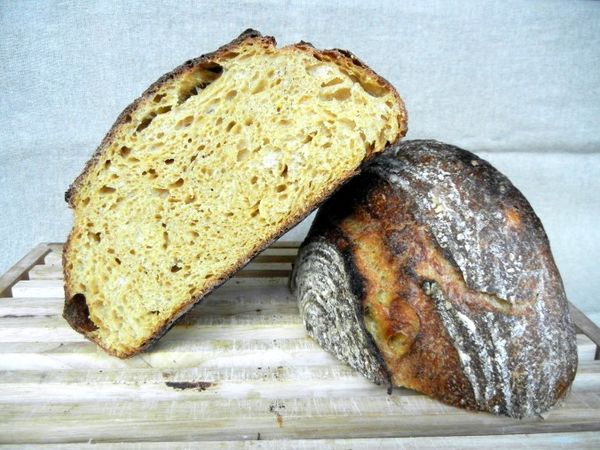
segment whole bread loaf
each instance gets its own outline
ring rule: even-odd
[[[435,141],[408,141],[389,148],[364,171],[323,204],[296,261],[291,281],[309,334],[328,350],[377,383],[411,388],[451,405],[516,417],[540,415],[565,395],[575,375],[577,363],[576,340],[560,275],[554,262],[542,224],[523,195],[496,169],[470,152]]]
[[[399,96],[393,87],[350,53],[342,50],[318,50],[305,42],[277,49],[275,40],[249,29],[233,42],[211,53],[189,61],[162,77],[122,112],[91,160],[65,195],[74,212],[74,225],[64,250],[65,299],[64,316],[71,326],[114,356],[127,357],[139,352],[165,332],[174,321],[245,264],[262,249],[305,216],[386,145],[397,141],[406,133],[406,112]]]

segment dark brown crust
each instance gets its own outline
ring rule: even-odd
[[[357,270],[346,271],[346,276],[357,278],[355,296],[363,301],[390,299],[389,316],[376,317],[384,342],[400,333],[407,339],[408,349],[384,358],[395,384],[412,388],[452,405],[517,417],[539,415],[557,403],[568,392],[577,368],[576,341],[562,282],[541,223],[524,197],[506,178],[489,164],[467,151],[435,141],[407,141],[385,151],[374,163],[327,202],[321,209],[304,245],[317,242],[334,245],[340,251],[350,248],[352,261]],[[311,282],[305,272],[305,283]]]
[[[366,303],[372,289],[376,289],[376,280],[385,271],[393,272],[393,280],[385,286],[385,290],[394,294],[390,316],[378,319],[387,339],[399,332],[411,338],[410,351],[405,355],[399,354],[394,361],[386,360],[374,344],[367,350],[383,362],[395,385],[414,389],[447,403],[471,409],[477,409],[469,389],[468,382],[462,373],[457,353],[452,345],[434,306],[421,288],[422,282],[412,269],[418,260],[427,263],[423,255],[418,255],[420,249],[433,244],[433,238],[415,220],[411,212],[415,207],[410,200],[398,198],[387,182],[377,177],[363,175],[353,179],[332,197],[319,211],[307,239],[301,247],[321,239],[334,244],[344,257],[346,275],[350,278],[355,297],[360,300],[358,308],[372,308]],[[388,262],[385,266],[374,267],[362,260],[359,241]],[[392,246],[389,241],[383,246],[377,245],[377,239],[370,240],[375,236],[383,237],[392,231],[398,239]],[[410,254],[410,266],[397,266],[392,263],[396,256]],[[347,220],[361,224],[360,238],[348,231]],[[420,327],[411,334],[408,317],[418,315]],[[357,326],[364,328],[364,322]]]
[[[370,163],[377,153],[372,152],[367,154],[362,163],[357,169],[348,173],[310,205],[290,217],[272,237],[257,245],[231,270],[220,277],[203,292],[181,306],[171,319],[139,347],[129,352],[118,353],[101,345],[101,343],[89,336],[88,331],[80,322],[69,320],[73,315],[66,309],[73,294],[68,290],[70,275],[66,257],[72,238],[70,233],[63,250],[63,261],[65,296],[66,301],[63,316],[73,328],[95,343],[109,354],[122,358],[131,357],[148,348],[170,329],[176,321],[206,296],[246,265],[259,253],[307,216],[333,193]],[[276,46],[276,40],[269,36],[262,36],[260,32],[248,28],[237,38],[213,52],[188,61],[161,77],[121,113],[81,173],[71,185],[65,194],[65,199],[70,207],[74,208],[74,198],[83,180],[101,158],[104,150],[109,147],[122,125],[126,123],[130,113],[135,110],[142,101],[151,97],[167,82],[200,65],[218,61],[220,57],[243,45],[246,41],[253,40],[268,46]],[[341,65],[354,66],[364,73],[373,77],[393,94],[400,107],[399,132],[395,141],[389,144],[397,143],[406,133],[407,114],[403,102],[395,88],[386,80],[377,74],[357,58],[348,52],[336,49],[320,51],[315,49],[309,44],[302,42],[286,48],[299,50],[336,61]]]

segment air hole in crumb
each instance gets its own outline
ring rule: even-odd
[[[163,114],[168,112],[171,111],[172,107],[173,106],[167,105],[169,106],[166,106],[158,108],[157,113],[158,114]]]
[[[178,122],[177,121],[176,127],[179,128],[189,127],[192,123],[194,119],[194,116],[190,115],[182,119]]]
[[[90,197],[87,197],[82,200],[83,206],[87,206],[90,202]]]
[[[239,52],[231,51],[229,51],[225,53],[219,56],[221,57],[219,58],[230,59],[237,57],[239,54]]]
[[[249,126],[253,124],[253,119],[249,117],[247,117],[244,121],[244,125],[247,126]]]
[[[163,162],[167,165],[169,165],[173,163],[174,161],[174,159],[172,158],[168,158],[170,159],[167,159]]]
[[[196,155],[192,155],[190,159],[190,162],[194,162],[196,159],[198,155],[199,154],[194,154]]]
[[[122,157],[126,157],[130,154],[131,150],[131,149],[123,145],[119,151],[120,156]]]
[[[250,178],[250,183],[252,184],[256,184],[258,179],[258,177],[256,176],[252,176],[251,180]]]
[[[165,198],[169,196],[170,192],[168,189],[154,188],[152,190],[153,195],[161,198]]]
[[[181,178],[179,178],[179,179],[170,185],[170,187],[175,188],[181,187],[184,183],[184,180]]]
[[[175,273],[181,270],[181,267],[177,265],[173,265],[170,270],[173,273]]]
[[[232,90],[227,93],[225,98],[228,100],[230,100],[234,98],[237,94],[237,90]]]
[[[119,265],[121,265],[121,260],[117,257],[115,257],[115,262]]]
[[[129,253],[132,255],[135,255],[136,253],[134,249],[130,249]]]
[[[110,160],[106,160],[104,164],[106,168],[109,168],[111,164],[111,160],[109,159]]]
[[[81,293],[78,293],[69,299],[64,309],[65,317],[72,326],[79,331],[90,332],[97,330],[97,327],[89,317],[89,307],[88,307],[85,295]]]
[[[236,122],[235,121],[231,121],[227,126],[225,131],[227,132],[231,131],[231,130],[236,124]]]
[[[248,158],[250,152],[246,149],[245,148],[238,151],[236,158],[237,161],[240,162]]]
[[[191,97],[197,95],[209,85],[221,76],[223,71],[223,67],[216,63],[212,62],[196,67],[194,72],[190,76],[191,80],[178,92],[178,104],[182,104]]]
[[[282,192],[286,190],[287,189],[287,185],[285,184],[281,184],[276,187],[276,192]]]
[[[102,194],[111,194],[115,192],[116,190],[115,188],[108,186],[104,185],[104,186],[100,188],[99,193]]]
[[[344,101],[351,97],[351,90],[348,88],[340,88],[333,92],[325,92],[320,94],[319,96],[322,100],[331,101],[331,100]]]
[[[339,78],[340,77],[335,77],[321,84],[321,87],[327,87],[339,84],[343,82],[343,79]]]
[[[155,103],[159,103],[166,95],[167,94],[156,94],[153,99],[153,100]]]
[[[374,97],[382,97],[386,92],[386,88],[373,81],[367,80],[369,81],[361,81],[360,84],[363,89],[370,95]]]
[[[351,130],[353,130],[356,128],[356,124],[353,120],[345,118],[341,118],[338,122],[344,125]]]
[[[143,119],[142,120],[136,129],[137,132],[140,132],[149,127],[155,116],[154,114],[150,114]]]
[[[267,82],[263,79],[260,79],[255,85],[251,92],[251,94],[257,94],[265,90],[267,86]]]
[[[284,178],[288,176],[288,165],[286,164],[284,164],[282,170],[280,174],[280,176],[284,177]]]
[[[305,136],[301,143],[304,144],[306,144],[312,141],[314,137],[314,135],[313,134],[309,134]]]
[[[91,238],[97,242],[98,243],[100,243],[102,239],[101,236],[101,232],[93,233],[90,232],[89,234],[90,238]]]

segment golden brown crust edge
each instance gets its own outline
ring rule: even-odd
[[[67,306],[73,294],[69,290],[70,273],[66,258],[72,239],[72,230],[63,248],[63,260],[65,303],[63,318],[77,331],[111,355],[121,358],[129,358],[145,350],[161,338],[173,325],[180,318],[207,295],[226,281],[251,261],[254,257],[307,216],[337,190],[363,169],[378,153],[368,153],[362,163],[356,170],[349,172],[327,191],[323,192],[313,203],[289,218],[273,236],[258,244],[231,270],[223,275],[202,292],[181,306],[171,319],[158,329],[140,346],[127,352],[116,352],[105,346],[98,340],[89,335],[89,331],[82,327]],[[65,194],[65,201],[73,208],[73,199],[81,183],[99,160],[104,150],[108,147],[122,125],[126,123],[129,115],[143,100],[152,96],[167,82],[199,65],[218,61],[219,57],[223,56],[239,47],[249,40],[261,41],[268,46],[276,46],[275,37],[265,36],[253,29],[247,29],[231,42],[222,46],[215,51],[187,61],[170,72],[162,76],[147,89],[143,94],[124,109],[85,166],[83,171],[71,185]],[[399,126],[398,136],[391,144],[398,143],[407,132],[407,113],[403,102],[395,88],[385,79],[377,74],[354,55],[344,50],[335,49],[319,51],[305,41],[285,47],[324,56],[342,63],[347,67],[364,72],[378,81],[391,91],[400,107]]]

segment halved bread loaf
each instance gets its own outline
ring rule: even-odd
[[[64,316],[71,326],[113,355],[126,358],[140,351],[167,330],[171,324],[210,291],[244,265],[249,259],[305,216],[387,144],[398,141],[406,132],[406,114],[401,100],[394,88],[348,52],[337,50],[320,51],[305,42],[278,49],[274,39],[249,29],[233,42],[208,55],[187,62],[161,78],[122,113],[83,172],[65,195],[74,212],[75,223],[64,251],[65,295]]]

